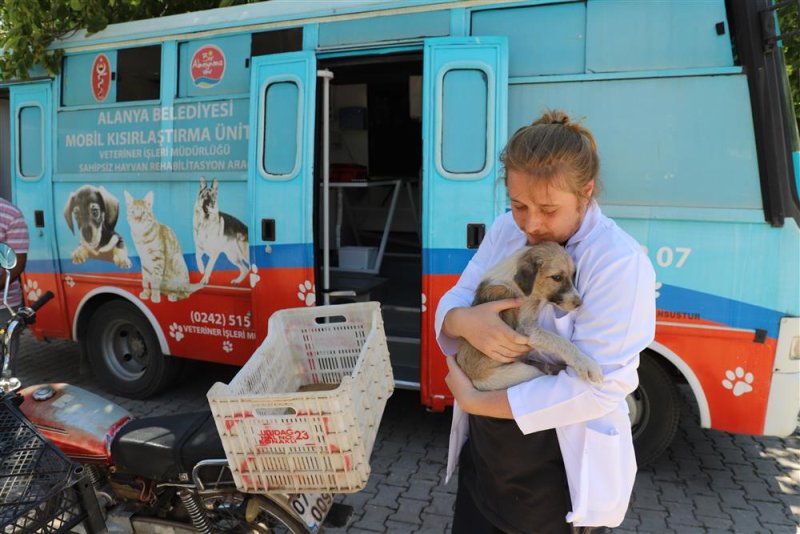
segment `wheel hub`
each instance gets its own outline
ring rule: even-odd
[[[148,361],[146,345],[142,335],[134,325],[126,321],[120,321],[108,327],[103,344],[103,351],[110,370],[122,380],[134,380],[142,376],[146,370]]]
[[[626,397],[626,402],[628,406],[630,419],[632,430],[632,434],[635,439],[646,425],[649,415],[649,402],[646,394],[642,388],[637,388],[634,392]]]

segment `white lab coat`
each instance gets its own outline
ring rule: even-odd
[[[576,264],[576,286],[583,299],[583,306],[567,314],[548,304],[540,314],[539,325],[566,338],[602,365],[604,384],[596,386],[580,379],[571,368],[554,375],[543,376],[509,388],[507,395],[515,421],[524,434],[555,428],[565,465],[572,505],[565,519],[576,526],[617,526],[624,520],[637,470],[625,397],[637,387],[639,354],[655,337],[655,276],[652,266],[638,243],[602,213],[596,203],[592,201],[579,229],[567,242],[566,249]],[[437,308],[435,325],[438,343],[445,354],[454,355],[459,341],[441,333],[444,317],[451,308],[471,305],[477,284],[487,268],[526,244],[526,236],[515,224],[510,212],[498,217],[455,286],[442,297]],[[467,438],[469,417],[455,404],[453,414],[447,472],[448,481],[455,470],[460,450]]]

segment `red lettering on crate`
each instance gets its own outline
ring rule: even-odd
[[[235,412],[230,418],[226,417],[224,422],[226,430],[230,431],[233,426],[234,426],[243,419],[248,418],[252,418],[253,416],[252,412],[248,411],[242,412]]]
[[[292,430],[291,428],[281,429],[276,429],[265,427],[261,430],[260,435],[259,446],[265,446],[275,444],[295,444],[299,442],[307,441],[311,438],[308,432],[304,430]]]
[[[239,469],[241,477],[243,484],[249,488],[253,488],[253,482],[251,477],[245,473],[250,472],[249,464],[255,461],[255,457],[252,455],[248,455],[239,465]]]

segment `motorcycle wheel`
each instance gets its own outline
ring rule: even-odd
[[[87,355],[92,368],[100,382],[110,392],[127,397],[141,399],[149,397],[161,391],[174,380],[183,362],[180,358],[175,358],[163,355],[156,335],[148,321],[135,306],[125,301],[117,300],[102,304],[92,316],[87,330],[86,341]]]
[[[237,534],[253,533],[302,534],[308,534],[308,528],[291,514],[269,499],[257,496],[245,496],[239,493],[205,495],[201,498],[214,527],[222,532]],[[253,515],[248,522],[247,514],[248,504]]]

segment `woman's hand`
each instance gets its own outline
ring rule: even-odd
[[[474,386],[471,381],[456,362],[455,357],[447,356],[446,361],[449,371],[445,378],[445,382],[452,393],[455,399],[463,409],[469,413],[468,409],[471,405],[470,400],[474,398],[478,391]]]
[[[522,301],[517,299],[504,299],[466,308],[454,308],[447,313],[444,322],[444,332],[453,337],[461,337],[482,353],[501,363],[509,363],[514,361],[520,356],[527,354],[531,350],[527,337],[517,332],[507,325],[499,316],[501,311],[521,306]]]
[[[514,419],[507,397],[507,390],[487,391],[481,391],[476,389],[471,381],[458,365],[453,356],[446,356],[449,372],[445,378],[446,383],[462,410],[469,414],[506,419]]]

